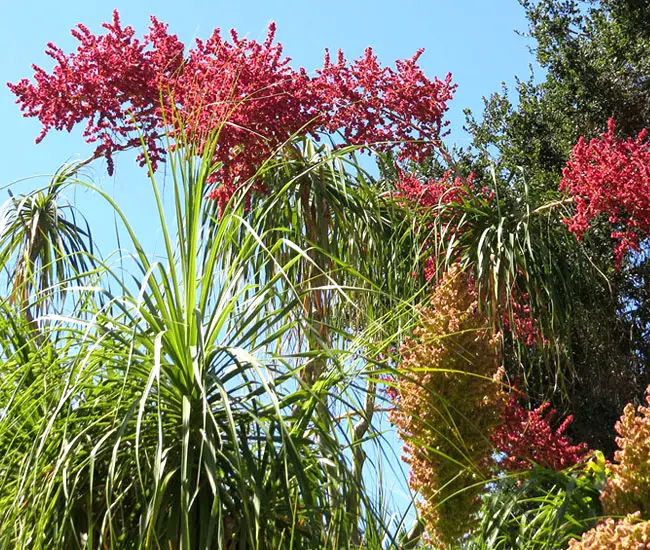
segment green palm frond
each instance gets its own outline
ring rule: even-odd
[[[442,204],[422,216],[421,226],[428,228],[423,238],[431,244],[430,254],[440,274],[452,263],[459,262],[476,277],[482,306],[490,316],[495,330],[501,330],[505,327],[507,355],[515,359],[516,376],[531,380],[531,386],[549,394],[559,389],[565,390],[567,381],[575,376],[571,352],[571,335],[575,304],[593,302],[609,282],[591,258],[588,246],[571,235],[563,222],[570,204],[560,201],[539,205],[526,191],[525,183],[522,191],[495,179],[492,186],[499,191],[492,197],[470,188],[458,203]],[[516,316],[534,326],[538,335],[533,342],[518,341],[514,321]]]
[[[468,550],[504,550],[513,548],[528,550],[566,548],[570,539],[577,538],[596,524],[603,512],[599,497],[603,482],[602,477],[591,472],[581,470],[558,472],[540,469],[529,472],[524,475],[497,480],[492,489],[484,498],[480,528],[475,536],[467,545]]]
[[[79,215],[71,205],[64,202],[62,193],[74,167],[68,166],[61,169],[53,178],[47,188],[15,197],[9,190],[10,198],[5,204],[1,213],[3,223],[0,235],[0,265],[6,270],[11,289],[11,301],[16,303],[31,318],[37,317],[50,307],[55,296],[62,300],[67,285],[72,282],[82,282],[84,277],[95,267],[93,244],[88,224],[78,219]]]
[[[352,208],[362,209],[361,195],[348,201],[342,194],[345,172],[331,171],[318,192],[339,201],[331,222],[320,235],[311,227],[277,216],[288,213],[273,194],[249,205],[242,198],[220,216],[205,195],[212,163],[180,147],[170,158],[174,215],[167,217],[159,184],[152,177],[152,190],[165,252],[161,258],[150,259],[119,206],[100,188],[93,191],[111,206],[134,251],[136,284],[125,284],[111,266],[97,259],[43,275],[54,252],[28,253],[32,292],[47,293],[83,274],[86,282],[75,291],[81,296],[41,326],[38,342],[23,318],[7,316],[18,324],[1,351],[9,368],[0,380],[0,548],[294,548],[320,548],[397,547],[387,508],[366,488],[362,470],[354,470],[359,448],[381,438],[372,421],[376,355],[391,339],[367,303],[401,303],[355,266],[354,256],[341,254],[345,245],[324,237],[334,230],[350,239],[342,221],[354,232]],[[55,210],[38,210],[58,196],[58,187],[49,195],[12,204],[15,228],[26,219],[50,237],[62,224]],[[296,168],[293,160],[273,166],[276,179],[289,181],[300,201],[300,179],[284,174]],[[340,157],[323,150],[307,171],[339,165]],[[21,260],[19,241],[6,239],[5,267]],[[328,299],[327,315],[314,315],[316,295]],[[83,249],[67,244],[60,262],[69,261]],[[311,216],[317,195],[310,190],[307,209],[293,214]],[[319,375],[305,383],[304,371],[321,364]],[[71,170],[64,184],[92,187],[75,179]],[[43,245],[34,238],[26,245],[43,252]],[[269,165],[259,175],[271,179]],[[405,300],[402,316],[411,305]]]

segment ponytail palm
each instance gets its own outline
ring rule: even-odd
[[[435,269],[441,275],[456,261],[475,276],[481,298],[481,305],[491,316],[493,328],[505,333],[506,356],[518,376],[529,380],[541,394],[549,394],[565,386],[576,374],[571,353],[571,333],[575,320],[575,308],[581,302],[593,302],[608,282],[592,258],[588,243],[578,242],[568,231],[563,220],[570,211],[570,201],[539,202],[529,194],[525,182],[505,182],[494,178],[489,189],[478,190],[476,185],[462,189],[457,200],[441,203],[423,213],[422,226],[429,228],[426,237]]]
[[[266,192],[248,195],[249,205],[246,221],[266,240],[271,241],[281,235],[287,241],[272,252],[279,261],[296,258],[287,279],[300,288],[314,289],[305,303],[306,311],[322,325],[319,334],[331,338],[340,330],[354,331],[367,328],[368,319],[377,319],[415,297],[422,288],[414,274],[420,260],[420,253],[415,244],[413,221],[403,207],[382,187],[386,185],[361,167],[354,147],[333,148],[306,138],[298,138],[290,142],[275,156],[268,160],[258,173],[257,180],[261,181]],[[404,316],[386,316],[396,323],[390,326],[383,324],[386,334],[411,318],[407,309]],[[279,264],[271,262],[266,265],[268,277],[277,273]],[[308,253],[297,258],[294,249],[297,242]]]
[[[338,257],[344,244],[330,244],[309,227],[304,232],[276,217],[281,207],[273,196],[260,201],[266,208],[234,199],[226,211],[217,216],[214,203],[206,199],[206,183],[213,169],[210,162],[180,148],[170,157],[174,211],[168,221],[158,183],[152,177],[152,188],[165,250],[162,260],[151,261],[118,206],[101,189],[94,190],[113,207],[135,250],[134,282],[125,284],[108,265],[97,260],[94,270],[78,268],[77,299],[56,317],[43,310],[39,341],[14,312],[10,299],[4,301],[2,330],[8,333],[2,351],[0,446],[0,548],[345,548],[358,544],[365,533],[385,533],[379,546],[391,541],[380,507],[364,488],[360,469],[353,465],[358,448],[372,432],[372,411],[362,387],[355,381],[369,363],[360,359],[386,343],[363,301],[367,295],[379,303],[390,295],[351,267],[352,256]],[[356,237],[341,224],[353,207],[361,209],[361,196],[344,197],[347,173],[325,170],[344,161],[325,151],[318,161],[298,170],[299,177],[320,169],[331,179],[314,179],[309,183],[340,201],[329,206],[334,223],[318,230]],[[299,187],[294,161],[274,165],[274,177]],[[41,273],[48,263],[34,263],[33,269],[45,293],[54,287],[53,279]],[[367,423],[362,431],[351,432],[334,418],[342,416]],[[317,297],[333,307],[314,315]],[[313,212],[319,195],[310,191],[309,208],[297,213]],[[61,259],[70,259],[79,249],[62,248]],[[303,374],[315,365],[323,366],[309,381]],[[384,227],[390,217],[372,219],[373,227]],[[12,258],[8,244],[3,258],[8,269]],[[353,327],[371,336],[347,336]],[[65,184],[89,186],[69,176]],[[356,247],[376,245],[367,238]],[[56,283],[66,287],[69,277]]]
[[[11,288],[10,296],[30,319],[47,309],[56,293],[62,299],[67,282],[78,281],[94,266],[91,234],[87,223],[80,223],[73,207],[62,200],[62,193],[73,168],[69,166],[57,173],[46,188],[26,195],[14,196],[9,190],[10,198],[2,208],[2,227],[0,237],[0,265],[6,268]]]
[[[366,353],[373,349],[363,371],[351,380],[350,389],[358,411],[345,411],[349,418],[354,418],[350,432],[354,480],[358,486],[362,486],[366,456],[364,443],[370,436],[378,402],[377,389],[379,354],[396,345],[409,329],[413,314],[413,305],[419,298],[421,284],[413,274],[418,268],[421,253],[416,244],[415,234],[418,228],[401,204],[382,188],[383,184],[361,167],[352,147],[333,148],[306,138],[298,138],[291,141],[263,166],[257,176],[268,193],[248,196],[249,206],[247,220],[261,236],[277,261],[264,264],[265,277],[277,277],[284,265],[291,263],[279,284],[294,286],[303,292],[302,307],[311,322],[310,328],[296,338],[300,349],[314,357],[298,374],[307,389],[336,374],[340,366],[321,352],[332,347],[350,352],[356,343],[349,335],[363,335],[367,342]],[[347,497],[347,509],[356,522],[362,511],[360,490]],[[321,403],[321,418],[328,418],[327,403]],[[354,543],[359,544],[360,536],[358,532],[353,535]],[[307,254],[296,254],[297,243]],[[270,246],[281,235],[279,247]]]

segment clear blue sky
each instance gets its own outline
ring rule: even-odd
[[[467,139],[462,130],[464,108],[469,107],[477,113],[481,112],[482,98],[498,90],[504,80],[512,89],[515,75],[527,78],[532,57],[527,48],[529,43],[514,32],[526,28],[523,10],[516,0],[404,0],[397,2],[385,0],[324,0],[318,2],[255,0],[240,2],[223,0],[172,2],[168,0],[144,1],[63,0],[58,2],[38,0],[4,0],[0,23],[0,122],[0,188],[20,178],[51,173],[70,158],[86,158],[93,149],[83,143],[80,134],[51,133],[38,147],[33,143],[41,128],[35,119],[23,119],[5,82],[32,76],[31,63],[51,68],[51,60],[42,53],[49,40],[69,52],[77,44],[68,31],[81,21],[97,33],[102,22],[110,20],[113,7],[119,9],[123,24],[133,25],[140,35],[147,30],[149,15],[155,15],[187,44],[196,37],[207,38],[215,27],[236,29],[241,35],[262,39],[271,20],[277,23],[277,37],[296,66],[303,66],[310,72],[321,64],[325,48],[343,49],[349,59],[359,56],[367,46],[372,46],[383,63],[392,64],[394,60],[409,57],[420,47],[427,49],[420,62],[428,76],[442,76],[451,71],[459,87],[448,114],[452,132],[450,141],[465,144]],[[100,163],[94,172],[94,182],[113,194],[144,239],[145,246],[153,253],[157,239],[151,227],[153,218],[149,187],[143,171],[135,166],[131,156],[116,157],[116,175],[109,179]],[[114,234],[112,219],[91,193],[83,193],[74,198],[86,215],[104,253],[111,251]],[[42,179],[13,186],[15,194],[48,181]],[[7,200],[6,190],[0,190],[0,204]]]

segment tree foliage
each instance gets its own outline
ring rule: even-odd
[[[469,114],[468,127],[473,137],[472,148],[462,154],[463,169],[486,175],[494,164],[497,185],[502,195],[526,204],[533,210],[549,202],[564,200],[560,188],[563,169],[579,139],[597,138],[606,129],[608,120],[615,120],[615,139],[635,138],[650,122],[650,88],[648,83],[650,6],[647,2],[627,1],[580,2],[569,0],[522,1],[529,21],[528,35],[533,41],[533,51],[542,70],[541,78],[518,80],[514,97],[505,90],[486,99],[482,120],[478,121]],[[537,390],[551,398],[555,405],[574,414],[575,421],[569,431],[575,437],[605,451],[610,457],[614,450],[614,424],[626,402],[640,398],[645,387],[650,357],[647,341],[649,310],[646,294],[649,269],[643,242],[640,253],[629,255],[623,260],[615,254],[609,240],[611,233],[624,237],[624,232],[605,215],[595,219],[584,239],[587,262],[571,253],[567,263],[567,277],[575,283],[571,290],[571,314],[562,331],[565,361],[574,368],[562,392],[538,385]],[[580,281],[580,275],[586,272],[590,273]],[[564,215],[574,216],[568,209]]]

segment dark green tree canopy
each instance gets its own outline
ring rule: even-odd
[[[530,23],[525,36],[533,40],[532,50],[543,73],[518,80],[514,93],[505,88],[486,99],[482,118],[477,119],[467,110],[467,127],[473,138],[471,147],[458,153],[460,168],[466,172],[473,171],[488,182],[493,166],[496,174],[492,182],[506,203],[528,204],[532,210],[548,202],[564,200],[558,188],[563,169],[579,137],[592,138],[603,132],[609,119],[614,118],[619,137],[636,136],[640,130],[650,126],[650,2],[643,0],[576,1],[572,0],[520,0]],[[556,393],[555,403],[576,414],[573,435],[610,454],[614,450],[613,426],[626,401],[640,398],[646,385],[650,354],[647,343],[650,309],[646,289],[650,280],[650,267],[645,253],[630,256],[619,269],[615,269],[609,235],[612,226],[603,218],[585,237],[584,245],[589,257],[588,263],[569,258],[567,276],[572,283],[572,311],[569,325],[563,328],[567,359],[575,374],[561,399],[549,380],[541,380],[537,386],[540,394]],[[596,269],[597,276],[583,277],[584,269]]]

